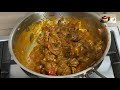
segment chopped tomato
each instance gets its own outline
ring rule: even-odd
[[[46,47],[48,47],[48,41],[46,41],[45,44]]]
[[[55,76],[56,74],[55,68],[50,68],[48,71],[48,75],[52,75]]]
[[[76,71],[82,71],[85,67],[85,63],[82,63],[78,65],[76,69],[78,70]]]
[[[70,44],[70,41],[68,40],[65,41],[69,44]]]

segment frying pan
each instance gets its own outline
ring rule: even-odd
[[[34,12],[32,13],[31,13],[20,20],[14,27],[10,35],[9,44],[9,50],[11,55],[17,64],[25,71],[36,76],[46,78],[68,78],[80,76],[84,77],[88,75],[88,73],[92,71],[93,72],[97,72],[95,68],[96,67],[98,67],[103,60],[105,56],[106,56],[109,50],[111,42],[111,37],[109,29],[106,27],[108,26],[99,22],[99,24],[102,24],[103,25],[103,29],[104,29],[102,33],[102,37],[104,38],[105,42],[106,48],[103,54],[99,60],[94,64],[84,70],[77,73],[63,76],[53,76],[45,75],[38,73],[35,72],[25,67],[25,65],[23,65],[20,61],[21,58],[16,55],[14,51],[14,47],[17,45],[18,45],[16,42],[17,42],[18,38],[20,35],[20,34],[24,32],[25,28],[32,24],[33,23],[53,16],[58,18],[62,16],[66,17],[70,16],[78,18],[86,18],[90,20],[92,25],[90,26],[93,27],[96,25],[96,20],[100,20],[100,17],[96,14],[92,12]],[[23,41],[22,41],[19,43],[19,46],[22,50],[22,48],[27,48],[26,51],[21,54],[21,56],[25,56],[24,57],[30,53],[30,50],[34,47],[35,43],[35,42],[31,44],[29,43],[27,43]],[[27,41],[27,35],[28,37],[30,33],[29,33],[24,37]],[[93,31],[96,33],[96,30],[99,30],[97,29]],[[36,36],[37,38],[37,35]]]

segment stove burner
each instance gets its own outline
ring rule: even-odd
[[[9,52],[8,46],[8,42],[6,41],[4,42],[0,42],[0,64],[1,78],[9,78],[10,74],[9,76],[10,72],[10,65],[16,64],[12,59],[11,61],[11,56]],[[108,56],[110,56],[111,63],[113,70],[115,79],[116,78],[120,78],[120,57],[118,53],[118,48],[117,47],[115,38],[114,33],[115,32],[111,31],[111,46],[109,51],[107,55]],[[33,78],[36,78],[37,76],[31,74],[23,70],[27,75]],[[98,71],[97,74],[104,77],[105,76],[101,75],[100,74]]]

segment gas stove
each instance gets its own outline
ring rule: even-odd
[[[107,55],[104,59],[102,63],[98,69],[96,70],[98,71],[97,74],[93,73],[87,77],[90,78],[101,78],[101,76],[103,76],[109,78],[120,78],[120,31],[118,26],[117,25],[113,26],[114,25],[108,27],[109,31],[110,29],[111,35],[111,46],[109,51]],[[1,78],[29,78],[34,77],[29,74],[28,74],[17,65],[12,58],[9,52],[8,46],[9,34],[11,30],[11,28],[8,29],[10,30],[7,29],[8,34],[0,35],[0,64],[1,74]]]

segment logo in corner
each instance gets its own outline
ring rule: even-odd
[[[110,21],[110,17],[104,16],[100,19],[101,24],[102,23],[108,23],[106,22]]]

